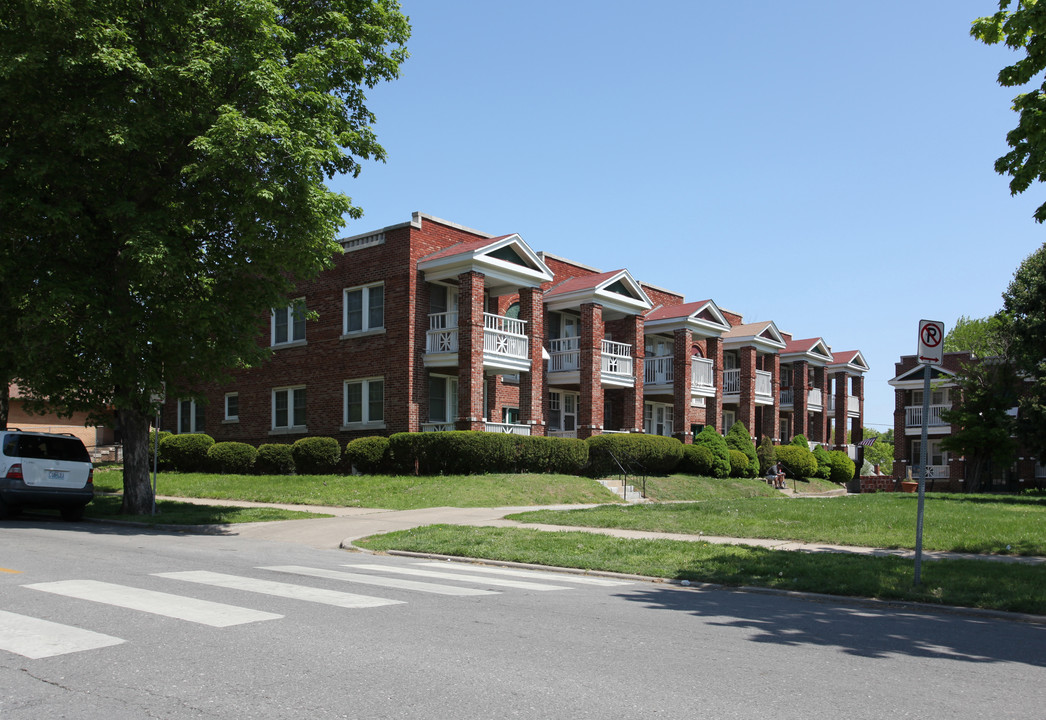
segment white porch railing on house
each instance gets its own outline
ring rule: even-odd
[[[927,479],[950,479],[950,474],[949,465],[945,464],[941,465],[927,465]],[[912,478],[917,481],[921,476],[921,466],[917,465],[911,465]]]
[[[493,432],[528,436],[532,433],[530,426],[526,425],[503,423],[495,423],[487,422],[484,429],[488,432]]]
[[[860,398],[856,396],[848,395],[847,398],[847,410],[849,414],[860,414]]]
[[[674,383],[674,369],[673,358],[670,356],[653,356],[644,358],[644,380],[645,384],[661,385]]]
[[[692,389],[710,389],[714,390],[715,384],[714,363],[711,359],[703,358],[693,358],[691,366],[691,379]]]
[[[947,405],[931,405],[929,409],[929,413],[926,425],[935,427],[940,426],[948,426],[949,424],[941,418],[941,413],[951,407]],[[922,406],[905,406],[905,423],[906,427],[922,427]]]
[[[420,426],[422,432],[444,432],[451,431],[455,429],[454,423],[442,422],[431,422],[429,423],[422,423]]]
[[[602,373],[614,375],[633,376],[633,359],[631,355],[631,345],[603,339],[602,344],[601,369]]]
[[[740,394],[740,368],[724,369],[724,387],[723,391],[725,395]]]
[[[809,388],[807,396],[807,408],[823,408],[823,395],[820,388]]]
[[[1038,479],[1046,478],[1046,466],[1037,461],[1035,464],[1035,477]]]
[[[767,371],[761,371],[757,370],[755,378],[755,396],[758,398],[772,399],[772,374]]]
[[[577,371],[580,366],[580,337],[568,337],[549,340],[549,372]]]
[[[458,310],[446,312],[429,314],[429,327],[426,338],[426,353],[447,353],[458,352]]]
[[[552,430],[547,433],[549,437],[566,438],[577,438],[577,430]]]
[[[484,312],[484,353],[508,357],[525,359],[529,358],[529,339],[525,334],[525,321],[492,314]]]
[[[785,405],[789,405],[794,404],[794,392],[793,388],[782,388],[780,391],[780,404]]]

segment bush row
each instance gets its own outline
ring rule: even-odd
[[[301,439],[292,444],[264,444],[257,448],[242,442],[215,442],[211,436],[201,433],[175,435],[162,430],[159,434],[159,463],[164,469],[182,472],[212,472],[224,474],[330,474],[340,471],[341,451],[339,442],[335,438],[312,437]],[[150,437],[150,464],[153,459],[153,450],[156,434]]]

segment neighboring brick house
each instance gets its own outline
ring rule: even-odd
[[[344,442],[355,437],[404,431],[483,430],[583,438],[606,432],[643,432],[677,436],[686,443],[706,423],[724,432],[735,419],[745,420],[753,434],[779,438],[778,354],[787,344],[772,322],[745,326],[740,316],[720,309],[712,300],[686,303],[684,295],[638,282],[626,269],[603,271],[546,253],[535,253],[519,235],[494,236],[416,212],[410,222],[342,240],[344,254],[316,279],[301,283],[286,307],[274,310],[261,343],[272,348],[273,358],[255,369],[234,371],[228,384],[204,390],[205,402],[187,399],[166,403],[162,425],[177,432],[206,432],[217,439],[256,443],[290,441],[306,435],[333,436]]]
[[[942,412],[951,408],[957,397],[958,390],[955,378],[965,364],[981,361],[969,352],[945,352],[941,366],[931,366],[931,393],[927,422],[927,477],[934,490],[962,490],[966,477],[966,464],[963,456],[946,451],[940,443],[959,429],[942,419]],[[918,363],[915,354],[901,357],[895,365],[895,377],[888,382],[895,390],[894,431],[894,478],[904,480],[910,470],[913,478],[918,479],[921,472],[921,435],[923,416],[924,366]],[[1017,489],[1034,486],[1046,479],[1046,471],[1030,453],[1020,450],[1015,461],[1011,467],[994,467],[991,471],[991,482],[985,489]]]
[[[8,427],[43,432],[72,434],[82,440],[93,456],[103,459],[116,460],[116,455],[106,456],[105,452],[110,452],[115,440],[115,433],[112,427],[89,425],[89,413],[79,412],[67,417],[51,412],[40,414],[31,414],[17,384],[10,384],[9,389],[9,404]]]

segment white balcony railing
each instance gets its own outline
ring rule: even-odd
[[[671,384],[674,380],[674,369],[673,358],[669,356],[644,357],[644,383],[648,384],[659,385]]]
[[[807,397],[807,408],[823,408],[823,396],[820,388],[812,388],[808,390]]]
[[[421,432],[444,432],[451,431],[455,429],[454,423],[446,422],[430,422],[421,424]]]
[[[691,368],[691,379],[692,389],[710,389],[714,390],[715,384],[714,363],[711,359],[703,358],[693,358]]]
[[[633,373],[633,359],[631,355],[631,345],[603,339],[602,344],[601,369],[604,374],[627,376],[631,377]]]
[[[580,366],[580,337],[568,337],[549,340],[549,372],[577,371]]]
[[[566,438],[577,438],[577,430],[552,430],[547,433],[549,437]]]
[[[484,353],[508,357],[525,359],[529,357],[529,339],[525,334],[525,321],[492,314],[484,312]]]
[[[724,387],[723,391],[725,395],[740,394],[740,368],[734,368],[732,369],[725,369],[723,374],[724,378]]]
[[[452,353],[458,351],[458,310],[447,312],[429,314],[429,328],[426,339],[426,353]]]
[[[950,475],[949,465],[945,464],[941,465],[927,465],[927,479],[949,479]],[[911,466],[912,478],[917,481],[921,476],[921,466],[917,465]]]
[[[755,380],[755,396],[758,398],[772,399],[772,374],[767,371],[761,371],[757,370]]]
[[[780,391],[780,405],[789,405],[794,404],[794,393],[793,388],[782,388]]]
[[[927,423],[928,427],[948,426],[949,424],[941,418],[941,413],[951,407],[947,405],[930,405]],[[905,406],[905,427],[922,427],[922,406]]]
[[[848,414],[860,414],[860,398],[852,395],[847,395],[847,408]]]
[[[487,422],[484,429],[488,432],[493,432],[528,436],[532,433],[530,426],[524,425],[504,423],[493,423]]]

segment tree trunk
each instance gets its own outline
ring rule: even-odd
[[[125,514],[151,514],[153,505],[153,492],[150,481],[150,474],[148,446],[149,438],[149,417],[136,410],[123,409],[115,411],[122,435],[124,458],[124,492],[121,512]]]
[[[986,464],[985,459],[981,454],[977,455],[967,456],[967,461],[966,466],[967,472],[967,476],[965,484],[965,492],[970,493],[980,492],[982,476]]]
[[[0,387],[0,430],[6,430],[9,418],[10,398],[10,385],[5,380]]]

